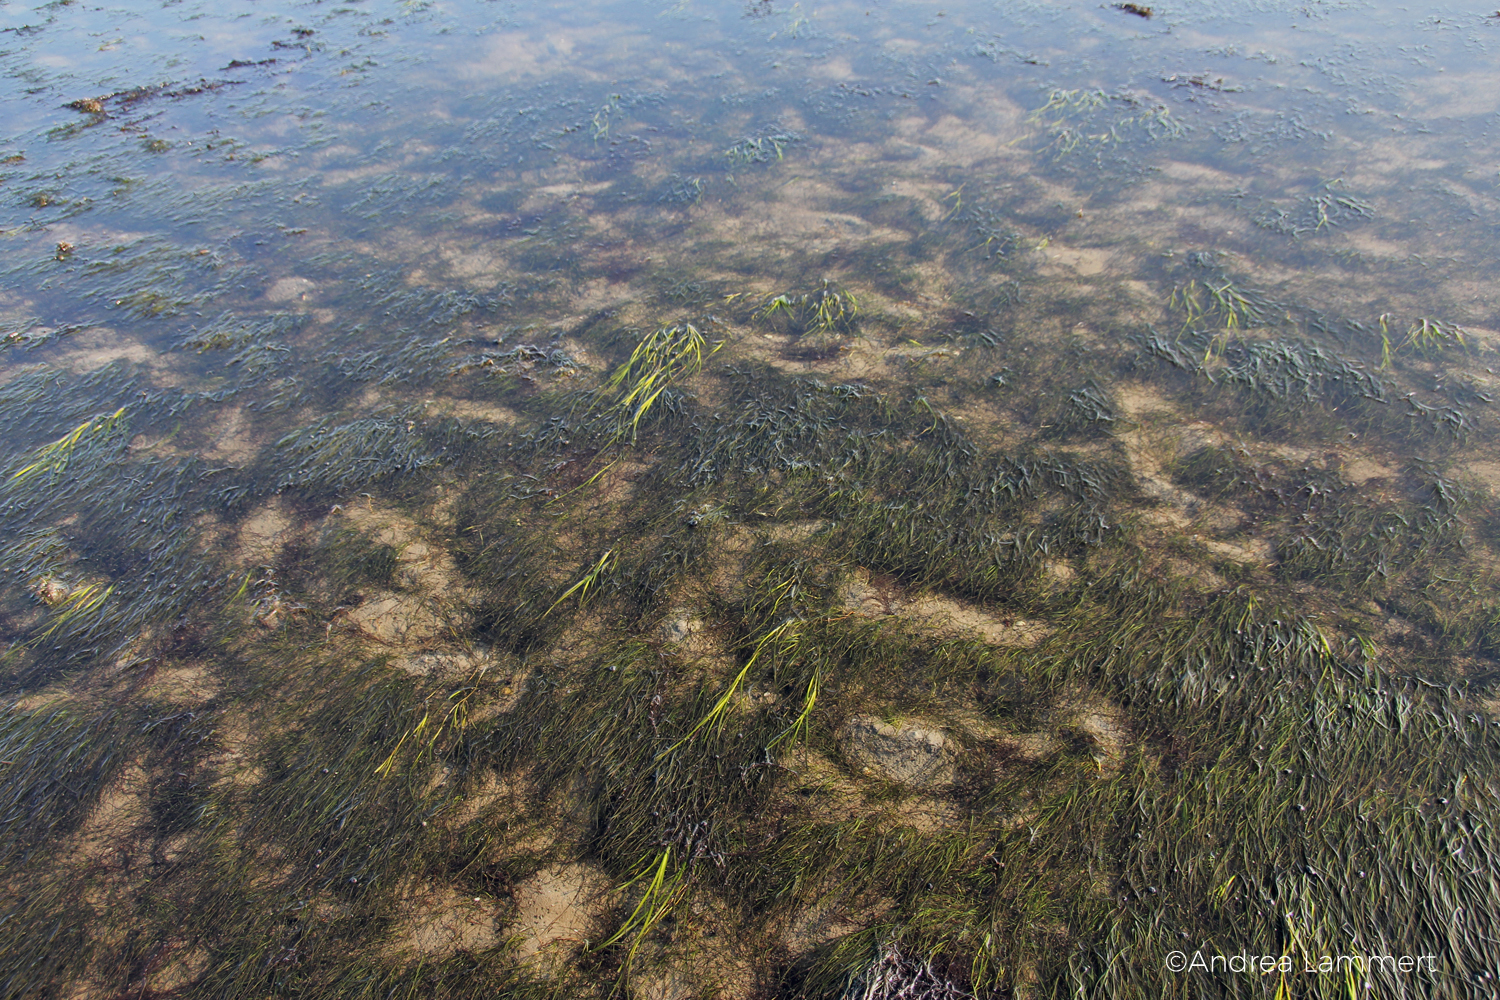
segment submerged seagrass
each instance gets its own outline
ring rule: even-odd
[[[1485,997],[1496,993],[1500,647],[1495,274],[1495,26],[1470,12],[1282,3],[1079,8],[1037,1],[902,9],[757,3],[339,6],[274,0],[253,19],[194,2],[132,12],[61,3],[4,7],[0,395],[0,997],[1114,998]],[[1173,954],[1289,958],[1269,976],[1166,964]],[[1414,968],[1322,957],[1430,954]]]

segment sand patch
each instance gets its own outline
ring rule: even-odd
[[[1148,527],[1157,529],[1165,535],[1169,535],[1187,529],[1191,524],[1191,520],[1184,511],[1175,507],[1161,507],[1144,510],[1141,514],[1140,519],[1142,524]]]
[[[168,667],[159,668],[153,672],[144,693],[147,697],[165,699],[179,704],[200,705],[212,700],[221,690],[221,686],[205,665],[196,662]]]
[[[636,289],[627,281],[611,281],[606,278],[599,278],[583,283],[569,302],[572,307],[586,313],[593,313],[611,308],[618,308],[636,298]]]
[[[316,284],[308,279],[293,276],[278,279],[266,290],[265,297],[271,303],[281,304],[304,302],[316,291]]]
[[[1474,461],[1467,461],[1462,467],[1463,470],[1483,483],[1494,495],[1500,495],[1500,461],[1492,461],[1486,460]]]
[[[840,596],[843,607],[858,614],[871,617],[898,615],[938,634],[967,634],[979,637],[989,644],[1009,648],[1029,648],[1039,643],[1052,630],[1043,623],[1013,615],[994,614],[962,600],[934,594],[910,597],[891,579],[871,572],[863,567],[857,567],[842,584]]]
[[[1093,276],[1103,273],[1109,266],[1114,254],[1106,249],[1085,247],[1071,248],[1052,243],[1045,251],[1051,270],[1064,268],[1080,276]]]
[[[602,370],[607,367],[606,362],[583,342],[574,338],[563,337],[558,342],[559,347],[573,360],[578,367],[590,370]],[[581,315],[572,318],[574,322],[582,322],[587,318]]]
[[[231,709],[220,714],[215,727],[218,748],[204,763],[215,775],[212,783],[216,786],[224,786],[239,792],[247,792],[261,784],[265,776],[261,767],[255,763],[255,746],[253,735],[257,728],[253,724],[253,720],[240,710]]]
[[[1127,462],[1141,492],[1150,498],[1175,508],[1195,508],[1203,502],[1201,498],[1173,484],[1168,470],[1177,461],[1204,448],[1223,444],[1223,434],[1207,422],[1182,423],[1176,405],[1149,385],[1126,381],[1112,388],[1112,395],[1126,417],[1136,425],[1118,434],[1115,439],[1123,448]]]
[[[890,900],[848,900],[838,895],[835,889],[831,894],[824,895],[815,903],[798,911],[785,922],[780,935],[783,945],[794,955],[804,954],[821,945],[829,943],[856,932],[887,914],[892,906]]]
[[[745,590],[744,580],[746,567],[752,554],[760,543],[755,531],[744,525],[734,524],[721,534],[722,539],[717,547],[714,565],[710,575],[710,582],[715,591],[730,602],[743,598]]]
[[[1175,180],[1187,181],[1196,184],[1208,183],[1223,188],[1235,188],[1243,183],[1239,177],[1204,165],[1175,160],[1168,161],[1160,168],[1162,174]]]
[[[1116,436],[1140,492],[1156,505],[1139,511],[1139,524],[1158,533],[1161,539],[1180,538],[1206,549],[1212,556],[1261,567],[1275,562],[1270,542],[1256,538],[1221,541],[1201,538],[1193,529],[1233,531],[1243,522],[1243,513],[1212,503],[1173,482],[1170,471],[1183,459],[1206,448],[1223,446],[1227,439],[1218,429],[1204,422],[1180,423],[1174,405],[1148,385],[1126,382],[1114,389],[1114,397],[1135,426]],[[1224,583],[1215,573],[1179,560],[1178,570],[1212,590]]]
[[[463,609],[474,601],[450,553],[424,539],[419,525],[405,517],[368,502],[341,508],[344,521],[367,534],[375,544],[388,546],[397,552],[395,579],[400,591],[382,590],[367,595],[357,607],[343,611],[339,620],[344,627],[385,646],[406,647],[428,645],[457,636]],[[483,654],[467,650],[431,652],[427,657],[409,657],[396,661],[399,668],[414,674],[476,671],[483,663]]]
[[[1096,748],[1095,759],[1101,767],[1118,767],[1123,761],[1130,739],[1127,716],[1121,709],[1104,699],[1095,697],[1072,706],[1070,714],[1073,723],[1093,740]]]
[[[1304,465],[1310,462],[1317,454],[1313,449],[1285,443],[1270,443],[1266,447],[1269,452],[1284,461],[1296,465]]]
[[[440,604],[456,602],[467,603],[472,596],[451,554],[446,549],[427,540],[422,528],[409,518],[366,499],[338,509],[345,523],[364,533],[377,545],[389,546],[397,552],[396,581],[401,588],[420,592]],[[388,601],[392,595],[383,595],[379,600]]]
[[[1177,558],[1168,558],[1161,567],[1173,578],[1192,583],[1197,589],[1205,591],[1215,591],[1227,588],[1227,581],[1212,569],[1189,560]]]
[[[493,809],[503,806],[515,813],[522,813],[524,805],[523,781],[510,775],[502,776],[484,774],[474,782],[461,798],[455,798],[444,816],[444,823],[449,829],[458,830],[480,819]]]
[[[154,457],[183,457],[186,453],[173,444],[176,434],[169,434],[152,437],[142,434],[134,435],[128,445],[128,449],[132,456],[141,455],[150,455]]]
[[[952,778],[956,744],[942,730],[933,730],[943,742],[943,761],[935,776],[946,780],[924,787],[907,781],[899,798],[891,802],[884,790],[849,775],[847,770],[823,755],[803,748],[781,761],[791,778],[786,803],[807,822],[826,824],[841,823],[858,816],[882,829],[911,828],[922,834],[934,834],[960,826],[966,820],[962,808],[941,793]],[[887,781],[892,780],[879,764],[867,767],[854,758],[861,752],[847,740],[852,726],[847,725],[841,731],[840,740],[857,773]],[[855,716],[850,723],[873,718],[869,716]],[[901,725],[890,728],[901,732]]]
[[[214,435],[211,445],[203,454],[208,461],[240,467],[252,460],[259,453],[260,439],[254,432],[252,424],[243,407],[230,405],[219,412],[214,422]]]
[[[445,620],[431,608],[425,600],[407,595],[379,591],[356,607],[343,612],[342,621],[349,629],[383,645],[400,646],[432,642],[444,636]]]
[[[157,970],[147,975],[146,984],[148,988],[140,991],[144,995],[152,995],[158,992],[165,993],[183,989],[195,982],[209,969],[212,951],[206,946],[194,943],[190,945],[180,941],[173,941],[171,945],[177,945],[165,957],[157,960]]]
[[[90,372],[120,361],[149,366],[157,370],[154,374],[163,374],[166,358],[147,344],[120,334],[107,327],[92,327],[72,335],[68,342],[70,348],[53,361],[57,367],[76,373]],[[159,381],[170,383],[171,378],[160,378]]]
[[[638,481],[648,474],[652,468],[650,464],[625,459],[617,460],[605,469],[601,478],[596,485],[598,490],[597,501],[602,504],[620,503],[629,501],[636,493]]]
[[[549,866],[518,885],[515,892],[516,917],[508,929],[509,934],[520,937],[516,952],[522,960],[545,961],[549,954],[565,955],[582,946],[597,926],[603,911],[609,880],[597,869],[583,864],[574,863]]]
[[[456,832],[475,825],[484,835],[497,834],[486,853],[489,860],[499,863],[512,863],[520,856],[529,855],[551,858],[575,848],[588,831],[593,817],[593,788],[585,777],[577,775],[567,784],[556,789],[543,801],[537,796],[530,767],[503,774],[483,773],[467,784],[461,794],[450,794],[439,820],[445,829]],[[441,791],[453,774],[444,768],[434,778],[431,786],[434,792]]]
[[[692,611],[681,609],[672,609],[661,627],[662,636],[666,641],[679,645],[685,645],[706,626],[703,620],[694,616]]]
[[[494,905],[481,898],[461,896],[453,887],[424,885],[417,890],[409,901],[410,913],[401,923],[387,948],[389,955],[425,959],[441,959],[460,952],[482,952],[495,947],[501,941]]]
[[[145,771],[138,763],[130,763],[104,790],[79,829],[72,837],[64,856],[77,863],[102,863],[116,845],[150,822],[150,781]]]
[[[889,186],[884,189],[887,194],[909,199],[917,208],[925,222],[936,224],[952,212],[952,201],[944,204],[943,199],[950,194],[952,189],[944,185],[923,182],[912,178],[898,178],[890,181]]]
[[[929,125],[926,117],[914,116],[903,119],[896,124],[897,135],[903,136],[887,142],[888,146],[897,148],[902,139],[925,154],[919,162],[922,169],[931,171],[941,164],[971,166],[986,162],[1017,160],[1026,154],[1009,145],[1019,130],[1021,110],[1013,104],[990,100],[987,107],[991,124],[999,126],[1004,131],[992,131],[975,127],[970,122],[952,115],[943,115]]]
[[[1154,387],[1144,383],[1124,381],[1111,386],[1111,393],[1115,401],[1126,416],[1133,421],[1141,421],[1154,414],[1172,414],[1175,410],[1173,404]]]
[[[1029,732],[1008,735],[1002,738],[1008,748],[1023,758],[1034,761],[1045,759],[1060,749],[1061,745],[1053,735],[1045,732]]]
[[[71,689],[70,682],[62,681],[29,693],[21,692],[9,704],[14,710],[24,712],[34,712],[52,705],[69,696]]]
[[[443,398],[425,401],[428,409],[436,413],[450,416],[465,421],[477,421],[495,424],[502,427],[514,427],[520,420],[515,411],[495,403],[471,400]]]
[[[935,796],[914,795],[907,798],[882,814],[882,820],[894,826],[911,828],[924,835],[933,835],[958,828],[965,821],[965,812],[955,803],[947,799]]]
[[[464,678],[473,678],[493,668],[498,661],[486,650],[476,648],[468,650],[428,651],[397,658],[393,663],[397,668],[413,676],[455,679]]]
[[[264,503],[241,522],[236,533],[234,559],[243,566],[267,565],[275,561],[277,555],[296,533],[291,516],[279,498]]]
[[[1464,327],[1465,335],[1470,341],[1475,341],[1486,348],[1493,349],[1500,346],[1500,331],[1466,324]]]
[[[1340,473],[1347,482],[1356,485],[1362,485],[1373,479],[1388,479],[1397,475],[1394,470],[1371,458],[1364,456],[1355,456],[1341,462]]]
[[[1212,554],[1218,557],[1249,565],[1268,566],[1275,562],[1274,548],[1270,540],[1254,537],[1241,539],[1238,543],[1234,542],[1210,540],[1199,540],[1194,538]]]
[[[755,977],[752,965],[737,945],[740,922],[715,902],[695,900],[683,910],[670,943],[663,945],[655,941],[644,941],[629,979],[628,995],[634,1000],[742,1000],[755,994]]]
[[[989,615],[975,606],[956,599],[925,594],[907,606],[903,613],[922,620],[931,627],[975,633],[992,645],[1013,648],[1030,648],[1036,645],[1052,631],[1040,622],[1019,617]]]
[[[539,655],[544,661],[560,671],[566,671],[570,668],[590,660],[604,650],[612,639],[618,637],[614,634],[610,621],[594,609],[588,609],[577,615],[568,628],[560,637],[557,644]]]
[[[833,207],[845,201],[837,187],[825,181],[816,173],[804,172],[786,181],[757,200],[752,211],[730,214],[713,205],[704,205],[701,215],[723,239],[749,246],[760,246],[768,253],[784,252],[800,256],[825,254],[837,247],[843,251],[874,244],[899,245],[910,239],[910,234],[870,222],[858,216],[839,211]]]
[[[771,541],[794,543],[805,543],[825,527],[828,522],[821,520],[798,522],[788,522],[770,525],[766,529],[766,535]]]
[[[801,747],[781,762],[788,769],[790,798],[797,811],[805,813],[810,821],[822,823],[835,823],[848,819],[863,803],[864,789],[846,774],[844,770],[826,756]]]
[[[1047,560],[1042,567],[1042,576],[1052,588],[1062,588],[1071,584],[1077,578],[1077,571],[1069,561],[1061,559]]]

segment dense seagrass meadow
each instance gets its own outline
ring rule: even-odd
[[[1252,1000],[1500,997],[1500,12],[1471,3],[1399,6],[1389,0],[960,0],[566,0],[550,5],[469,0],[8,1],[0,14],[0,999],[514,998],[518,1000]]]

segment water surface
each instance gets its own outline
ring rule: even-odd
[[[1500,15],[1480,7],[1341,2],[1070,3],[426,3],[90,4],[2,5],[0,628],[0,978],[5,996],[1177,996],[1493,996],[1499,623],[1495,388]]]

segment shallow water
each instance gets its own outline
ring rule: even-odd
[[[91,4],[0,6],[0,352],[5,461],[0,496],[0,900],[0,995],[41,996],[1159,996],[1496,996],[1500,966],[1494,935],[1500,632],[1495,283],[1500,259],[1500,12],[1469,7],[1319,2],[1106,4],[466,3]],[[1274,971],[1229,969],[1229,955],[1269,956]]]

